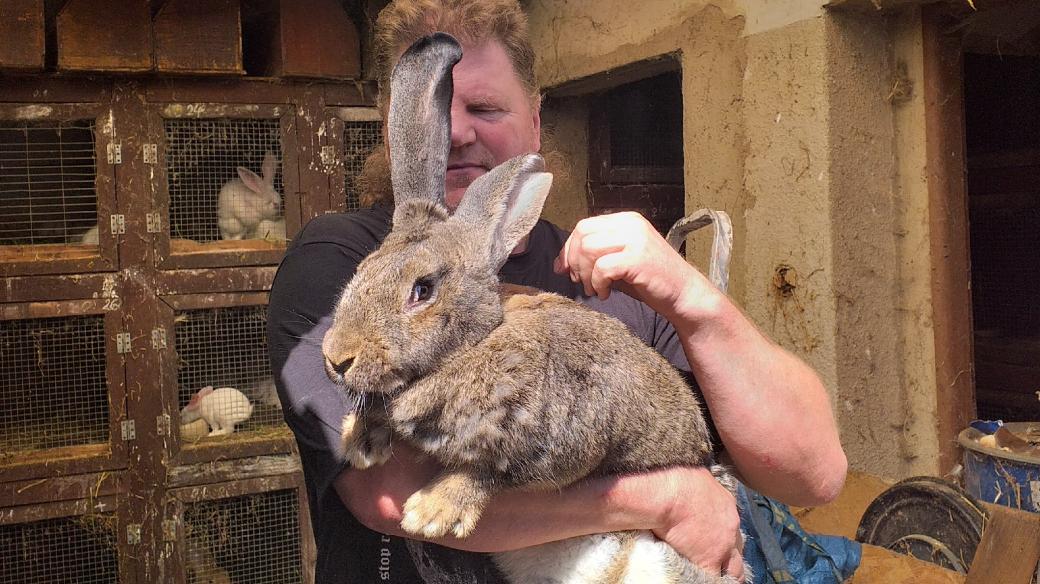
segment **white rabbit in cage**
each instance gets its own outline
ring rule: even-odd
[[[247,168],[237,167],[238,178],[231,180],[222,186],[218,196],[218,225],[222,239],[231,240],[252,239],[257,237],[257,229],[262,221],[273,221],[279,219],[282,197],[274,187],[276,164],[274,153],[269,151],[265,153],[261,168],[262,176],[257,175]]]
[[[234,432],[235,424],[243,422],[251,416],[253,407],[246,395],[237,389],[230,387],[223,387],[216,389],[211,386],[206,386],[193,395],[189,402],[181,411],[181,424],[188,424],[200,418],[204,419],[210,428],[209,436],[226,435]]]
[[[81,244],[86,245],[99,245],[99,227],[96,225],[92,227],[81,236]]]
[[[280,218],[275,220],[271,220],[265,219],[260,221],[256,230],[256,237],[261,239],[272,240],[286,240],[286,228],[284,218]]]

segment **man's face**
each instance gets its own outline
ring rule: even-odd
[[[536,152],[540,149],[540,118],[521,82],[515,73],[511,62],[501,43],[494,39],[475,46],[464,46],[463,59],[453,68],[454,90],[451,113],[452,121],[451,142],[446,179],[446,205],[454,211],[463,196],[466,188],[478,177],[499,164],[521,154]]]

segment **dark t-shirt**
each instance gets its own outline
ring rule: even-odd
[[[317,551],[316,583],[327,584],[441,582],[454,584],[502,581],[485,554],[469,553],[427,544],[418,545],[371,531],[359,523],[344,506],[332,482],[348,465],[337,456],[341,421],[349,409],[341,390],[326,377],[320,342],[330,326],[334,307],[346,282],[353,276],[359,263],[378,246],[390,229],[391,208],[378,207],[345,214],[326,215],[312,220],[292,242],[273,282],[268,311],[268,339],[271,362],[286,421],[297,439],[304,472]],[[526,253],[511,256],[500,272],[501,281],[535,287],[577,299],[624,322],[630,330],[681,370],[695,388],[679,339],[670,324],[642,303],[615,291],[606,302],[582,297],[582,289],[565,276],[554,273],[552,265],[568,234],[546,221],[539,221],[533,230]]]

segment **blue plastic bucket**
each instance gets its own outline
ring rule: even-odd
[[[985,434],[974,428],[968,427],[959,434],[958,441],[964,450],[963,468],[964,489],[979,500],[1034,512],[1040,512],[1040,457],[1021,454],[981,445],[977,440]],[[1027,435],[1027,429],[1040,427],[1040,423],[1008,423],[1004,426],[1012,432],[1021,435]]]

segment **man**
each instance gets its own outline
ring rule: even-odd
[[[704,468],[672,468],[639,475],[586,481],[558,492],[505,494],[493,500],[473,535],[463,540],[445,537],[407,552],[399,524],[403,502],[437,472],[434,465],[401,442],[394,443],[394,457],[385,465],[362,471],[348,468],[336,455],[340,422],[347,409],[340,392],[324,374],[320,345],[340,291],[360,262],[388,233],[391,209],[379,206],[352,214],[322,217],[311,222],[291,245],[272,288],[268,319],[271,356],[287,421],[297,437],[306,478],[318,551],[317,582],[421,581],[470,582],[496,581],[497,574],[484,556],[466,553],[514,549],[583,534],[648,528],[694,562],[717,572],[742,575],[739,521],[734,499]],[[618,317],[679,368],[692,372],[727,456],[748,486],[792,504],[816,505],[834,498],[843,484],[846,466],[825,389],[809,366],[763,337],[734,305],[668,245],[642,216],[629,213],[585,219],[569,235],[541,221],[499,274],[504,281],[531,285],[573,297],[593,295],[592,306]],[[441,29],[462,42],[465,56],[455,68],[446,202],[453,210],[474,178],[513,156],[540,150],[539,101],[525,19],[515,0],[398,0],[379,14],[376,42],[382,108],[386,108],[392,63],[417,38]],[[388,180],[383,152],[376,154],[366,180],[370,200]],[[611,290],[621,290],[642,301],[643,305]],[[800,432],[788,431],[796,418]]]

